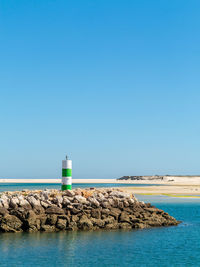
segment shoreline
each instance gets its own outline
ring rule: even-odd
[[[121,181],[114,179],[73,179],[73,184],[91,184],[91,187],[93,187],[93,184],[102,184],[102,187],[106,188],[106,184],[115,184],[116,189],[118,185],[125,185],[120,187],[123,191],[130,192],[134,194],[149,195],[159,195],[177,197],[193,197],[200,198],[200,181],[195,180],[195,181],[188,183],[184,182],[175,182],[157,181],[153,180],[149,181],[144,180],[130,181],[125,180]],[[61,179],[0,179],[0,183],[3,187],[4,184],[34,184],[36,185],[39,184],[61,184]],[[137,184],[139,186],[133,186]]]

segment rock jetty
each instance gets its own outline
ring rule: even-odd
[[[153,206],[149,203],[146,204],[137,200],[132,194],[126,193],[119,189],[99,189],[92,188],[88,189],[77,189],[69,191],[50,190],[48,189],[42,191],[38,190],[33,191],[25,190],[18,192],[6,192],[0,193],[0,232],[31,232],[42,231],[51,232],[71,230],[123,229],[142,228],[177,225],[179,222],[167,213]]]

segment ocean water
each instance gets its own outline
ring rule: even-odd
[[[51,233],[8,233],[4,233],[0,234],[0,266],[46,266],[50,267],[57,266],[150,266],[200,266],[200,199],[185,199],[154,196],[137,196],[139,199],[153,204],[169,213],[177,219],[183,222],[178,226],[127,231],[123,230],[107,231],[87,231]]]
[[[0,192],[7,191],[19,191],[23,189],[28,189],[32,190],[41,189],[60,189],[62,184],[58,183],[18,183],[0,183]],[[73,184],[73,188],[82,188],[99,187],[97,188],[104,187],[120,187],[127,186],[125,187],[139,186],[158,186],[160,185],[154,184],[147,185],[143,184],[117,184],[113,183],[109,184],[105,183],[106,184],[92,183],[94,184],[88,183],[76,183],[78,184]]]

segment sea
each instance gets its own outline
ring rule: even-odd
[[[46,266],[50,267],[61,266],[132,266],[200,266],[200,199],[196,198],[181,198],[161,196],[147,196],[135,195],[140,200],[151,203],[155,206],[164,210],[182,222],[177,226],[137,230],[87,231],[48,233],[0,233],[0,266]],[[59,188],[58,184],[0,184],[0,191],[6,191],[26,189]],[[114,184],[104,184],[78,184],[73,187],[100,187],[117,186]],[[120,185],[124,187],[129,185]]]

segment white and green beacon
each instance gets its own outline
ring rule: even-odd
[[[66,160],[62,160],[62,183],[61,190],[71,190],[72,188],[72,160],[69,160],[67,156],[66,155]]]

